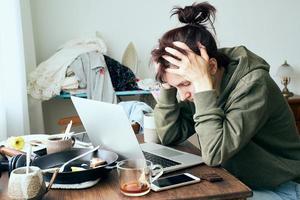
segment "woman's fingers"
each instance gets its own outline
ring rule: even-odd
[[[179,68],[167,68],[166,71],[171,73],[180,75],[191,81],[194,80],[198,79],[198,75],[207,73],[206,72],[207,64],[209,60],[209,57],[206,50],[205,46],[203,46],[199,41],[197,44],[201,54],[201,56],[200,56],[191,50],[186,44],[182,42],[177,41],[172,43],[177,47],[182,49],[187,52],[188,55],[182,53],[176,49],[169,47],[165,48],[166,52],[170,53],[172,56],[164,55],[165,56],[161,56],[172,65],[177,67]]]
[[[209,61],[209,57],[206,50],[206,47],[199,42],[197,42],[197,44],[201,54],[201,57],[208,62]]]
[[[193,52],[185,43],[178,41],[176,41],[172,43],[174,44],[174,45],[178,47],[187,51],[188,52]]]
[[[178,60],[170,56],[165,55],[161,57],[163,57],[163,58],[173,65],[177,66],[178,67],[182,66],[181,65],[181,61]]]
[[[190,60],[195,60],[200,55],[198,55],[189,48],[186,44],[182,42],[177,41],[172,43],[174,44],[174,45],[186,51],[188,54],[187,58]],[[201,55],[200,57],[206,61],[210,60],[209,59],[209,57],[206,50],[205,46],[204,46],[199,42],[197,42],[197,45],[200,51]],[[187,57],[185,55],[181,54],[182,55],[181,59],[183,60]]]
[[[180,52],[177,50],[170,47],[166,47],[165,50],[172,55],[173,55],[178,58],[181,59],[185,56]]]
[[[202,56],[204,60],[208,61],[209,59],[209,57],[206,50],[206,47],[199,42],[197,42],[197,45],[200,51],[201,55],[201,58]],[[194,53],[185,43],[178,41],[176,41],[172,43],[174,44],[174,45],[182,49],[183,49],[189,53],[193,53],[194,55]],[[181,57],[180,57],[181,60],[183,58]],[[180,53],[182,57],[182,55],[184,55]]]

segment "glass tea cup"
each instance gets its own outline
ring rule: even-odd
[[[129,160],[125,160],[118,162],[117,167],[119,179],[119,183],[121,192],[122,193],[127,196],[141,196],[146,194],[150,191],[151,187],[151,183],[160,177],[163,173],[163,169],[161,165],[155,165],[150,161],[142,159],[127,159]],[[153,178],[152,175],[156,175]]]

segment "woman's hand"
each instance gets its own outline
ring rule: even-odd
[[[181,76],[185,79],[191,82],[194,86],[195,92],[199,92],[213,89],[213,83],[211,75],[209,71],[209,57],[206,50],[204,46],[199,43],[198,42],[198,46],[200,50],[201,56],[200,56],[195,53],[184,43],[178,41],[173,43],[176,46],[186,51],[187,55],[182,54],[182,53],[175,49],[168,47],[165,50],[169,53],[178,58],[178,60],[170,56],[165,55],[162,57],[173,65],[179,68],[167,68],[165,72],[173,73]]]

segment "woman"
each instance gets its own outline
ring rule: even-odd
[[[152,50],[152,57],[157,67],[156,77],[162,84],[160,99],[155,109],[156,126],[161,142],[166,145],[180,143],[196,132],[198,136],[203,159],[206,164],[212,166],[221,165],[249,186],[255,189],[253,199],[284,199],[288,197],[292,199],[300,199],[300,141],[293,116],[280,90],[269,74],[269,65],[262,59],[243,46],[228,48],[218,49],[213,35],[208,31],[207,24],[214,30],[212,22],[214,18],[216,10],[213,6],[207,3],[200,3],[182,8],[175,8],[172,15],[178,15],[179,21],[187,25],[167,31],[159,41],[159,48]],[[177,91],[180,97],[179,102],[176,97]]]

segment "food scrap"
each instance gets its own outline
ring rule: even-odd
[[[93,168],[103,165],[105,165],[107,162],[104,160],[100,158],[92,158],[92,160],[90,162],[90,167]]]
[[[72,172],[76,172],[86,170],[85,168],[79,167],[71,166],[71,170]]]

